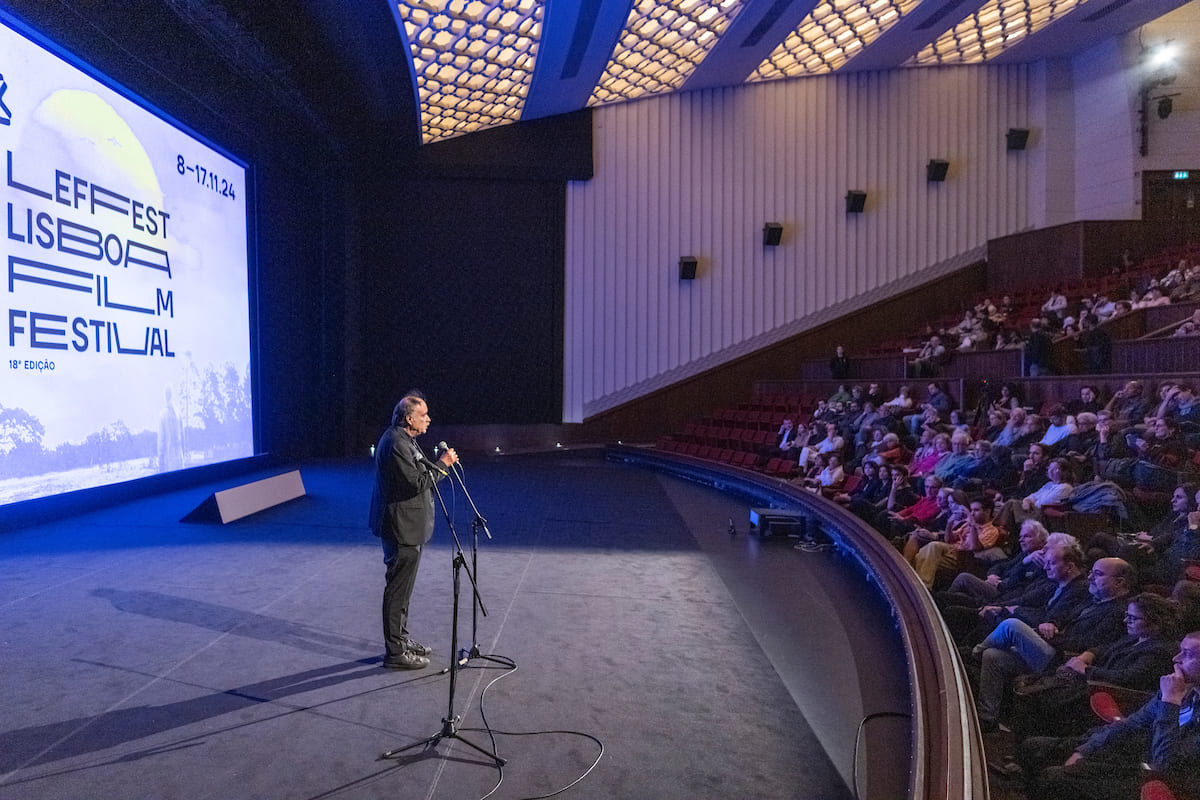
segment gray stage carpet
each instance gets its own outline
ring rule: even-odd
[[[511,798],[547,795],[585,776],[561,796],[579,798],[848,798],[852,766],[826,757],[854,736],[858,721],[818,719],[821,692],[861,692],[868,711],[903,693],[906,677],[874,660],[874,632],[887,613],[854,600],[860,589],[831,556],[799,553],[786,542],[756,541],[746,534],[748,503],[693,485],[588,456],[557,455],[468,463],[467,485],[495,538],[480,542],[479,588],[489,615],[477,625],[480,650],[514,660],[517,670],[476,659],[458,673],[455,705],[466,738],[490,750],[483,714],[507,763],[502,772],[483,755],[453,739],[382,762],[378,755],[439,732],[448,710],[450,642],[453,550],[443,523],[424,555],[413,605],[413,634],[435,648],[434,669],[394,673],[379,666],[380,550],[364,526],[371,474],[369,462],[300,465],[309,496],[228,526],[178,522],[211,491],[240,481],[182,491],[0,536],[4,713],[0,728],[0,798],[480,798]],[[469,547],[472,515],[461,492],[448,496],[462,543]],[[460,645],[470,645],[472,608],[464,574]],[[830,676],[826,658],[847,650],[858,652]]]

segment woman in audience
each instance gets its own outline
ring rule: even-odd
[[[915,455],[909,467],[909,473],[911,478],[921,478],[933,472],[939,462],[950,454],[950,436],[944,433],[937,433],[931,428],[926,427],[921,435],[924,442],[927,432],[932,438],[930,447],[926,448],[923,455]]]
[[[848,510],[867,522],[873,523],[886,506],[893,489],[892,468],[886,463],[878,466],[879,473],[878,486],[869,491],[861,492],[851,497]]]
[[[841,492],[834,495],[833,499],[841,505],[849,505],[860,499],[870,502],[886,495],[886,490],[880,477],[880,466],[874,462],[863,462],[861,479],[851,492]]]
[[[1014,728],[1024,735],[1079,735],[1096,724],[1089,706],[1088,682],[1099,682],[1149,694],[1157,689],[1160,676],[1173,671],[1172,659],[1178,648],[1180,611],[1174,602],[1157,595],[1142,593],[1128,601],[1125,619],[1127,635],[1114,642],[1096,647],[1067,659],[1053,675],[1035,677],[1019,682],[1015,690]]]

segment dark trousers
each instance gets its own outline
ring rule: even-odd
[[[401,544],[385,534],[382,538],[386,570],[386,581],[382,602],[383,631],[387,657],[397,657],[405,651],[408,636],[407,623],[410,599],[414,588],[422,550],[422,545],[411,546]]]
[[[1029,737],[1021,742],[1017,756],[1026,777],[1026,795],[1030,800],[1125,800],[1138,797],[1141,785],[1149,777],[1134,757],[1123,763],[1097,758],[1085,759],[1070,767],[1061,766],[1085,737]]]

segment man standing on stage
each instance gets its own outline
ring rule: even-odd
[[[370,511],[370,529],[381,539],[387,571],[382,604],[383,627],[386,650],[383,666],[390,669],[420,669],[428,666],[431,649],[409,637],[407,627],[408,611],[423,546],[431,538],[434,527],[433,486],[458,459],[454,449],[447,449],[436,463],[429,461],[414,438],[426,432],[431,422],[427,404],[421,397],[409,393],[396,405],[389,428],[383,434],[375,450],[376,476]]]

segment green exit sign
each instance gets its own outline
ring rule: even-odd
[[[1185,180],[1189,178],[1189,172],[1181,170],[1179,171],[1175,171],[1173,175],[1174,179],[1179,180]]]

